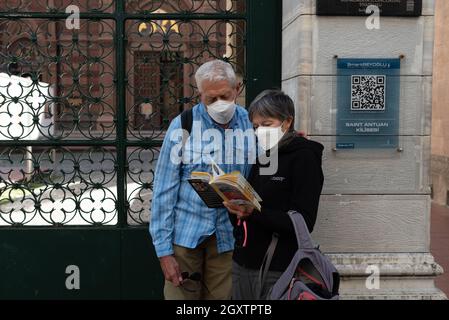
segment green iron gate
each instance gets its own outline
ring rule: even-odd
[[[233,64],[244,84],[240,102],[247,104],[262,89],[280,86],[281,20],[281,0],[157,0],[153,1],[131,0],[7,0],[0,3],[0,299],[21,298],[56,298],[69,299],[102,298],[161,298],[163,281],[148,231],[148,224],[154,166],[165,129],[172,118],[197,101],[193,78],[196,68],[203,62],[213,58],[223,59]]]

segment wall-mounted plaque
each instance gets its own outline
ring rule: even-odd
[[[374,148],[398,148],[399,130],[400,77],[400,58],[396,59],[337,59],[337,81],[336,149]]]
[[[381,16],[420,16],[422,13],[422,0],[375,0],[371,1],[355,0],[317,0],[317,6],[316,11],[317,15],[336,15],[359,16],[371,15],[371,12],[367,13],[366,12],[367,7],[371,5],[378,6]]]

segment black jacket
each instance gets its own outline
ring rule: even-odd
[[[246,219],[247,235],[246,247],[242,247],[243,237],[243,224],[237,225],[236,215],[230,214],[231,221],[234,226],[234,233],[236,237],[236,245],[233,256],[234,261],[244,267],[251,269],[259,269],[274,232],[279,235],[279,239],[270,268],[273,271],[285,271],[297,249],[297,242],[294,231],[293,225],[287,213],[290,210],[295,210],[302,214],[311,233],[316,221],[319,200],[324,180],[321,166],[323,146],[318,143],[295,135],[289,142],[280,147],[278,155],[278,170],[276,174],[269,176],[259,175],[259,163],[253,165],[248,181],[262,198],[262,207],[261,212],[256,211]]]

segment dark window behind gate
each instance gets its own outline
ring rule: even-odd
[[[262,89],[280,87],[281,1],[263,0],[174,0],[170,1],[114,0],[85,1],[81,0],[8,0],[0,2],[0,298],[161,298],[163,280],[148,231],[154,170],[164,133],[171,120],[184,109],[195,105],[198,99],[193,75],[200,64],[214,58],[224,59],[232,64],[244,85],[238,102],[245,106]]]

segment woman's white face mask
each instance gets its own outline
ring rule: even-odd
[[[281,140],[285,133],[282,129],[284,122],[282,122],[280,126],[276,127],[266,126],[260,126],[256,129],[255,133],[258,139],[259,145],[260,145],[262,149],[266,151],[271,149],[278,144],[280,140]]]
[[[215,121],[220,124],[226,124],[230,122],[235,112],[236,106],[234,102],[235,101],[230,101],[218,100],[213,103],[209,105],[207,105],[207,111],[211,118]]]

